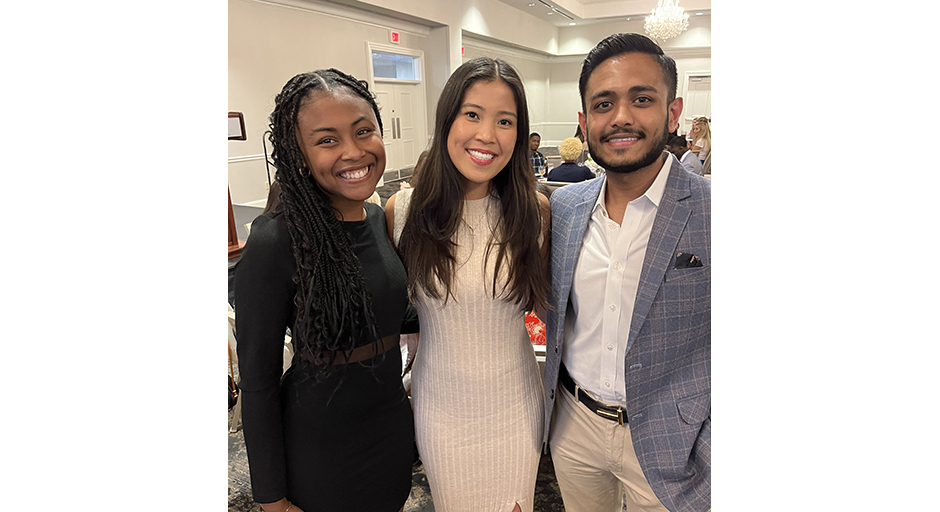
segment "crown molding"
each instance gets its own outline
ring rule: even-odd
[[[666,55],[675,58],[711,58],[711,46],[705,47],[672,47],[674,48],[667,47],[663,48]]]
[[[255,3],[275,6],[298,10],[335,18],[384,29],[397,31],[404,34],[423,37],[427,37],[431,31],[430,27],[398,19],[393,19],[364,10],[340,4],[319,2],[314,0],[242,0]],[[395,22],[393,27],[389,22]]]

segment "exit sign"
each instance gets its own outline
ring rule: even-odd
[[[396,44],[400,44],[400,33],[396,31],[390,31],[390,42]]]

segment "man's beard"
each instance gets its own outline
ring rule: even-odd
[[[670,136],[668,132],[668,117],[666,118],[661,136],[658,142],[654,142],[648,152],[632,162],[628,161],[620,165],[614,165],[603,159],[593,145],[590,135],[586,133],[589,148],[592,159],[609,173],[617,173],[624,174],[633,172],[651,165],[662,155]],[[642,141],[646,137],[645,133],[640,130],[616,130],[600,137],[601,139],[608,138],[618,134],[629,134],[638,135]]]

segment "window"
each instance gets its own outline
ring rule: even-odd
[[[383,78],[407,80],[421,80],[420,76],[418,58],[410,56],[372,51],[373,74],[375,78]]]

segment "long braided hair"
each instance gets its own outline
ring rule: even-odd
[[[378,339],[371,304],[371,297],[365,285],[359,262],[352,249],[352,240],[339,221],[335,209],[309,169],[297,139],[299,109],[306,105],[314,91],[332,91],[342,87],[368,102],[376,116],[380,134],[382,130],[382,123],[375,97],[368,89],[368,84],[338,70],[331,68],[297,75],[290,79],[275,99],[275,107],[269,118],[273,160],[276,167],[276,180],[280,185],[281,209],[285,216],[297,269],[294,279],[297,289],[294,299],[297,313],[291,332],[300,358],[320,366],[322,373],[327,373],[339,353],[349,354],[353,348]]]

